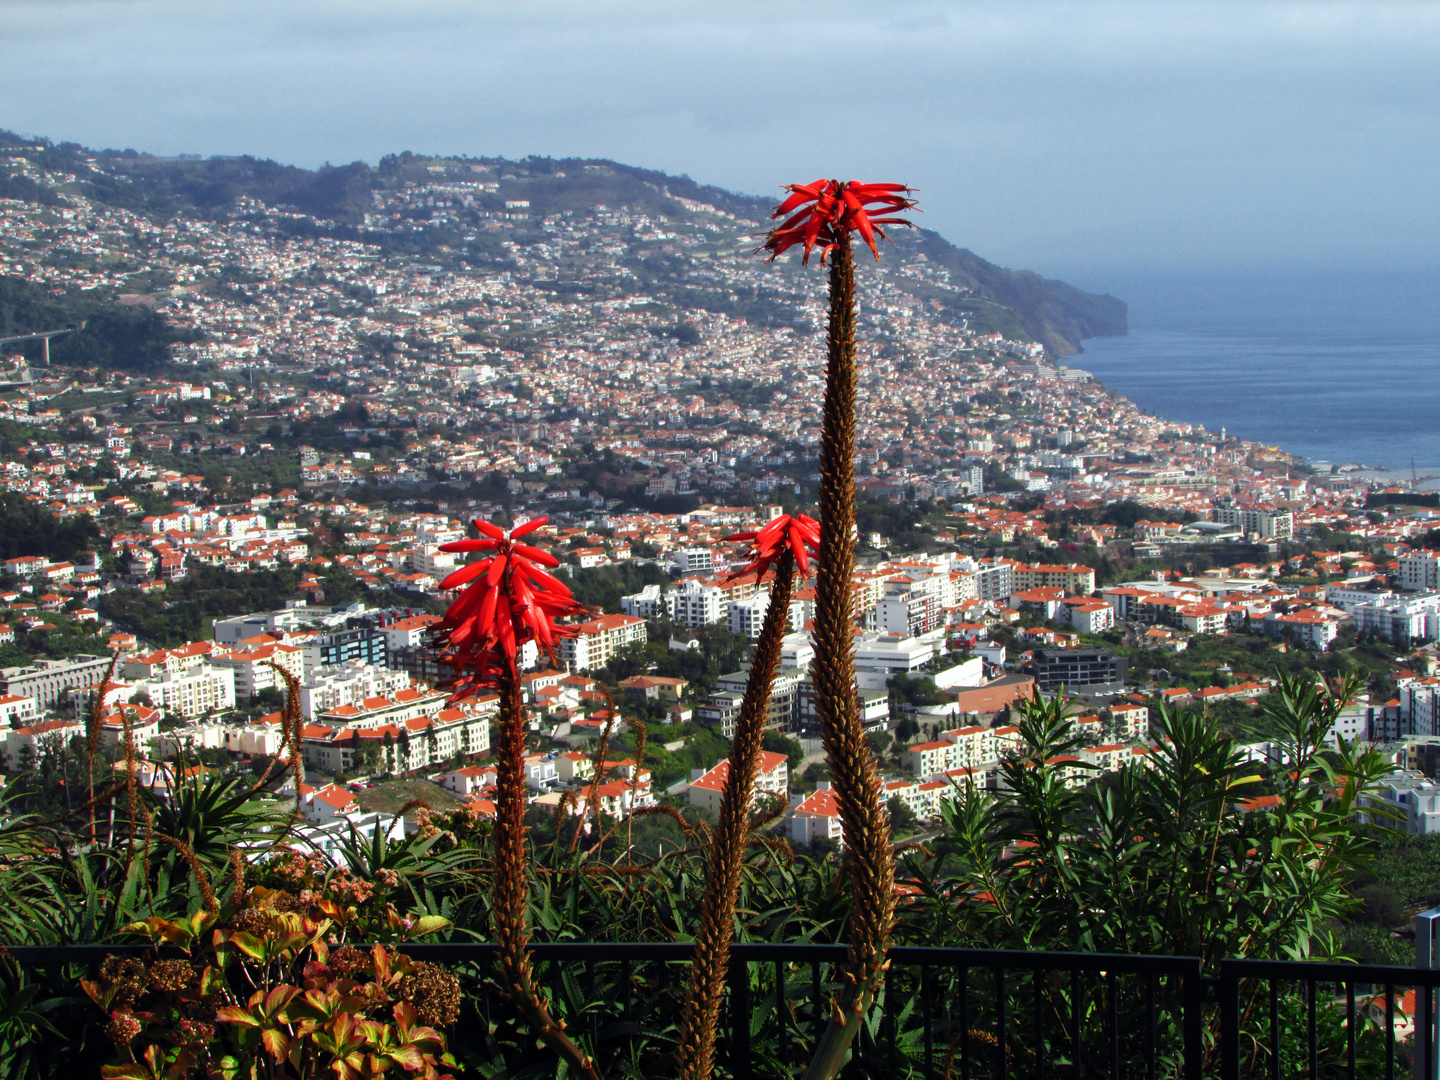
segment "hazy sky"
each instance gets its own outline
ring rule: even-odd
[[[905,181],[920,188],[925,223],[989,259],[1102,286],[1146,268],[1437,265],[1440,255],[1440,3],[1059,3],[1023,0],[1001,3],[690,3],[395,0],[181,0],[0,0],[0,127],[93,145],[175,153],[250,153],[308,165],[379,157],[403,149],[444,153],[610,157],[757,194],[822,175]]]

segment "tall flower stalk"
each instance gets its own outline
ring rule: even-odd
[[[443,662],[458,672],[453,698],[462,698],[493,687],[501,697],[496,750],[497,779],[496,820],[492,836],[493,882],[491,936],[498,947],[500,972],[509,994],[540,1039],[584,1078],[599,1080],[594,1061],[564,1031],[563,1021],[554,1019],[535,974],[528,947],[530,884],[525,826],[525,710],[518,664],[519,649],[534,640],[554,658],[554,643],[572,631],[552,620],[584,611],[565,585],[541,568],[559,566],[553,555],[520,541],[548,521],[542,517],[518,526],[508,534],[482,519],[473,523],[482,536],[441,546],[443,551],[484,553],[488,556],[464,566],[442,582],[442,590],[468,585],[438,624],[436,641]]]
[[[764,245],[772,260],[793,246],[802,246],[804,263],[816,247],[830,268],[826,387],[822,430],[819,511],[823,527],[818,560],[812,673],[816,709],[842,824],[850,908],[846,932],[849,947],[843,986],[805,1075],[805,1080],[826,1080],[837,1075],[885,977],[886,953],[895,913],[894,870],[888,817],[881,800],[879,775],[861,725],[854,665],[855,480],[854,475],[856,389],[854,268],[851,233],[857,231],[878,260],[875,236],[886,238],[884,225],[912,225],[901,217],[871,215],[871,210],[891,215],[915,207],[904,185],[827,181],[794,186],[772,216],[786,219],[768,235]]]
[[[755,559],[740,573],[762,577],[773,562],[776,574],[736,723],[716,825],[708,846],[708,861],[688,990],[678,1025],[676,1059],[679,1080],[707,1080],[713,1074],[716,1035],[734,931],[734,919],[750,827],[750,813],[773,683],[779,667],[797,567],[808,576],[809,560],[806,548],[820,546],[819,523],[805,516],[781,515],[756,533],[741,533],[726,539],[755,541]]]

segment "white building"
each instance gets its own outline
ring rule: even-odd
[[[1440,679],[1433,677],[1408,677],[1397,680],[1397,698],[1400,703],[1400,735],[1440,735]]]
[[[111,657],[79,654],[66,660],[35,660],[29,666],[0,669],[0,693],[34,698],[40,709],[54,708],[62,698],[72,691],[93,690],[101,681],[110,665]]]
[[[270,634],[281,638],[306,628],[339,629],[344,627],[347,619],[363,611],[363,605],[340,605],[340,610],[324,607],[308,607],[304,601],[289,601],[283,609],[218,620],[213,624],[214,639],[217,644],[231,645],[262,634]]]
[[[1421,773],[1402,771],[1390,775],[1381,780],[1372,791],[1360,801],[1369,808],[1384,808],[1390,814],[1370,814],[1364,815],[1373,822],[1417,836],[1430,835],[1440,832],[1440,785]]]
[[[710,574],[715,570],[713,553],[710,548],[694,546],[677,549],[674,554],[674,558],[678,573],[682,575],[697,574]]]
[[[761,750],[751,802],[751,807],[764,806],[769,796],[788,800],[788,760],[785,755]],[[713,816],[718,814],[723,793],[729,783],[730,759],[723,759],[708,771],[693,770],[688,795],[689,804],[702,809]]]
[[[944,610],[938,595],[930,590],[919,588],[910,588],[898,591],[887,591],[876,606],[877,626],[883,632],[901,634],[912,637],[925,634],[942,626],[944,619]]]
[[[726,599],[723,590],[717,585],[694,578],[687,578],[664,596],[672,620],[680,625],[690,627],[701,627],[718,622],[724,617]]]
[[[407,673],[374,665],[351,662],[321,669],[300,685],[300,699],[302,714],[307,718],[333,710],[343,705],[358,704],[368,699],[389,697],[409,688],[411,680]]]
[[[782,639],[781,666],[807,672],[815,658],[815,651],[808,633],[792,633],[787,635]]]
[[[622,613],[649,620],[658,616],[670,617],[670,607],[659,584],[653,583],[644,587],[639,593],[622,596],[620,603]]]
[[[1270,612],[1260,625],[1271,637],[1292,637],[1296,641],[1318,650],[1324,650],[1335,638],[1342,620],[1313,609],[1304,609],[1285,613]]]
[[[1015,591],[1013,565],[1004,559],[980,559],[964,558],[956,564],[957,571],[970,575],[973,580],[976,598],[984,600],[1005,601]]]
[[[1325,585],[1325,602],[1351,614],[1358,605],[1391,600],[1397,596],[1392,590],[1368,587],[1374,580],[1373,578],[1363,578],[1332,583]]]
[[[213,661],[216,667],[233,671],[235,700],[247,701],[264,689],[276,689],[283,694],[286,690],[285,678],[276,670],[276,666],[290,673],[298,680],[304,677],[303,650],[299,647],[279,643],[248,649],[237,649],[229,653],[216,656]]]
[[[856,640],[855,661],[857,684],[861,689],[877,690],[884,689],[889,679],[900,673],[913,673],[921,669],[936,655],[936,643],[931,640],[896,634],[868,634]]]
[[[1109,603],[1097,600],[1085,600],[1079,603],[1067,602],[1069,624],[1078,632],[1095,635],[1114,627],[1114,610]]]
[[[559,658],[574,672],[602,667],[609,658],[628,645],[647,642],[648,638],[646,622],[642,618],[621,614],[607,614],[578,625],[576,635],[560,640],[558,651]]]
[[[243,756],[273,757],[281,751],[283,738],[283,714],[275,711],[246,724],[227,726],[224,731],[224,748]]]
[[[211,713],[233,710],[236,704],[235,671],[228,666],[212,664],[212,656],[217,655],[209,642],[202,642],[171,650],[161,650],[130,659],[121,667],[121,673],[133,683],[129,699],[142,694],[148,697],[152,705],[174,716],[191,719]]]
[[[25,726],[36,721],[39,716],[38,706],[34,698],[21,695],[6,694],[0,696],[0,731],[11,728]]]
[[[1414,595],[1390,596],[1356,604],[1349,610],[1359,632],[1373,634],[1407,646],[1412,639],[1440,640],[1440,593],[1428,592]]]
[[[1412,591],[1425,590],[1440,590],[1440,553],[1426,550],[1420,550],[1407,553],[1399,558],[1398,582],[1401,588]]]
[[[400,619],[380,629],[385,638],[389,653],[393,654],[399,651],[413,649],[422,646],[429,627],[440,620],[438,615],[423,614]]]
[[[1228,506],[1214,508],[1212,515],[1213,521],[1238,527],[1246,534],[1255,534],[1264,539],[1287,539],[1293,535],[1293,516],[1290,511]]]
[[[818,839],[831,840],[843,845],[843,831],[837,797],[827,780],[817,784],[816,791],[793,807],[790,817],[790,837],[793,842],[807,845]]]
[[[412,570],[419,573],[427,574],[438,579],[443,579],[456,569],[455,553],[441,551],[437,546],[430,544],[422,544],[410,549],[407,560]]]
[[[6,769],[12,771],[19,769],[31,758],[38,756],[47,745],[63,746],[72,738],[85,733],[86,725],[74,719],[55,719],[47,721],[39,721],[4,732],[4,753]]]
[[[393,699],[370,699],[360,705],[346,705],[316,716],[316,722],[305,726],[302,743],[306,764],[330,773],[358,772],[372,759],[380,770],[399,773],[432,768],[458,755],[464,756],[488,751],[490,723],[498,708],[498,699],[492,694],[445,709],[445,695],[408,690],[397,693]]]
[[[193,758],[196,750],[222,748],[226,745],[228,729],[219,723],[195,723],[159,733],[153,741],[155,755],[164,761],[182,755]]]
[[[758,640],[762,631],[771,596],[768,592],[760,592],[745,600],[731,601],[727,607],[727,625],[730,632],[742,635],[753,641]]]

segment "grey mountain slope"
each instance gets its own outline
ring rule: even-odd
[[[38,158],[48,168],[65,168],[80,176],[83,191],[102,201],[159,212],[181,208],[200,213],[224,213],[239,196],[250,196],[270,205],[289,205],[332,224],[335,230],[356,236],[373,189],[400,182],[410,173],[424,175],[430,163],[440,162],[462,169],[476,163],[505,176],[498,198],[526,198],[541,214],[606,204],[679,217],[686,215],[677,198],[706,203],[738,216],[764,222],[773,204],[771,199],[739,194],[692,180],[604,159],[496,158],[442,157],[406,153],[386,156],[375,168],[359,162],[310,170],[252,157],[162,158],[130,151],[92,151],[75,144],[39,140]],[[920,253],[951,272],[951,283],[973,289],[976,297],[952,305],[951,316],[970,316],[972,325],[1013,334],[1017,328],[1057,358],[1076,354],[1086,338],[1128,333],[1126,303],[1111,296],[1088,293],[1060,281],[997,266],[927,229],[896,230],[899,247]],[[0,130],[0,145],[21,144],[19,137]],[[985,308],[987,302],[1007,311]]]

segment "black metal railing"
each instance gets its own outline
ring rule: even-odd
[[[1221,1080],[1255,1077],[1270,1078],[1340,1076],[1394,1080],[1418,1064],[1414,1077],[1435,1078],[1437,1058],[1435,994],[1440,987],[1440,969],[1333,963],[1228,959],[1220,961],[1220,975],[1214,982],[1217,1001]],[[1404,993],[1406,987],[1413,991],[1413,1006],[1404,1009]],[[1404,1061],[1400,1053],[1402,1040],[1410,1043]]]
[[[844,1075],[1003,1080],[1158,1080],[1336,1078],[1392,1080],[1411,1072],[1412,1053],[1421,1059],[1417,1076],[1436,1077],[1436,998],[1440,969],[1258,960],[1222,960],[1218,976],[1207,977],[1195,957],[1039,952],[901,946],[892,948],[884,993],[863,1031]],[[683,995],[692,947],[689,943],[535,943],[535,966],[573,1030],[585,1034],[603,1063],[636,1062],[649,1052],[653,1071],[668,1065],[663,1033],[673,1021]],[[738,1080],[795,1075],[826,1022],[846,948],[836,945],[781,942],[734,945],[720,1060],[725,1074]],[[487,1031],[515,1023],[515,1016],[493,976],[494,945],[451,942],[401,945],[414,958],[445,964],[460,973]],[[38,970],[99,963],[107,954],[148,952],[137,946],[21,946],[6,950],[22,966]],[[1414,1008],[1408,1007],[1405,990],[1414,990]]]

